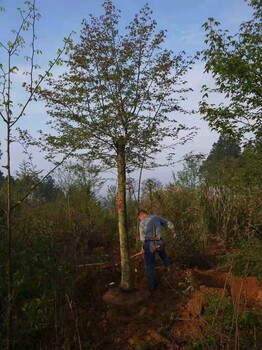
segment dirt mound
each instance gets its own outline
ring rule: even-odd
[[[108,305],[112,304],[115,305],[121,306],[130,307],[134,306],[146,300],[150,297],[150,295],[148,291],[144,289],[136,289],[132,292],[128,292],[123,290],[119,287],[115,287],[105,292],[102,298],[104,302]]]
[[[234,303],[238,303],[239,305],[251,307],[254,306],[262,308],[262,285],[257,278],[252,276],[242,277],[234,276],[230,273],[226,273],[212,270],[204,271],[198,270],[196,269],[191,272],[192,276],[197,283],[209,287],[215,287],[224,289],[230,294],[232,298]]]

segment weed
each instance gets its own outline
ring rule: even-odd
[[[151,343],[147,341],[143,341],[139,342],[135,348],[135,350],[147,350],[151,349]]]
[[[208,349],[212,350],[229,349],[237,348],[242,350],[249,349],[262,349],[262,335],[260,331],[262,328],[262,315],[254,311],[242,312],[236,317],[234,307],[230,299],[222,297],[218,295],[206,295],[206,306],[202,317],[209,329],[198,338],[191,341],[190,348],[196,350],[201,350]]]

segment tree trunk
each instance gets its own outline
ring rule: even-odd
[[[10,350],[12,349],[12,322],[13,300],[13,282],[12,259],[12,243],[11,220],[11,190],[10,181],[11,177],[10,170],[10,153],[9,149],[10,143],[8,146],[8,162],[7,169],[8,167],[7,186],[7,220],[6,224],[7,226],[8,254],[7,258],[8,262],[7,267],[7,273],[8,295],[8,311],[7,334],[7,343],[8,341],[7,349]]]
[[[7,136],[6,140],[7,146],[7,199],[7,217],[6,221],[7,233],[7,246],[8,250],[7,259],[7,277],[8,293],[7,310],[8,308],[7,317],[7,349],[10,350],[14,347],[12,346],[13,332],[13,323],[12,325],[13,317],[13,281],[12,258],[12,240],[11,217],[12,213],[11,204],[12,199],[11,186],[11,113],[10,109],[11,91],[11,79],[10,74],[8,74],[7,85],[7,94],[8,102],[6,106],[6,114],[7,118],[6,122],[7,130]],[[9,54],[9,70],[11,66],[11,57]]]
[[[123,290],[130,291],[134,290],[134,278],[131,263],[129,249],[129,245],[127,227],[126,197],[126,187],[125,150],[125,146],[124,142],[119,142],[117,149],[117,160],[118,182],[118,198],[117,202],[118,212],[118,221],[119,235],[120,245],[121,267],[121,285],[120,285]]]

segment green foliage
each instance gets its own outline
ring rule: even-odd
[[[248,348],[253,349],[259,349],[262,344],[262,336],[260,331],[262,324],[262,316],[259,312],[251,311],[242,311],[236,314],[233,304],[230,299],[217,295],[206,294],[205,307],[202,318],[206,323],[206,329],[200,337],[191,341],[190,347],[191,349],[200,350],[210,349],[214,350],[235,348],[239,344],[239,349],[244,350]]]
[[[231,267],[233,275],[246,276],[257,276],[262,283],[262,261],[261,256],[262,242],[261,238],[253,237],[248,238],[244,239],[239,242],[234,247],[236,253],[233,255],[229,253],[225,256],[221,262],[225,267]]]
[[[145,180],[144,180],[142,184],[142,200],[144,204],[145,202],[148,209],[149,207],[150,212],[154,211],[155,210],[154,206],[158,204],[158,201],[161,197],[162,190],[163,188],[162,183],[158,180],[153,178],[149,178]]]
[[[251,311],[245,311],[247,312],[243,312],[240,318],[239,323],[240,329],[254,328],[258,323],[259,319],[259,315]]]
[[[258,138],[253,144],[247,144],[241,152],[240,148],[237,142],[225,136],[220,136],[218,142],[214,144],[206,160],[201,165],[200,170],[202,182],[204,182],[207,186],[220,189],[223,188],[231,191],[235,194],[247,194],[251,191],[258,191],[261,189],[262,179],[260,170],[262,165],[262,153],[261,142]]]
[[[233,307],[231,300],[220,295],[211,295],[207,294],[206,301],[207,305],[204,312],[204,315],[207,321],[217,333],[222,333],[226,334],[230,333],[232,325]]]
[[[93,260],[92,249],[97,246],[107,249],[114,241],[116,229],[111,227],[111,222],[116,223],[116,214],[114,201],[114,211],[110,213],[111,208],[104,209],[94,194],[95,190],[92,180],[97,186],[99,182],[97,177],[92,179],[91,174],[85,176],[81,169],[76,168],[69,187],[59,188],[53,179],[48,179],[41,190],[35,192],[24,201],[23,205],[16,207],[16,215],[12,220],[13,243],[13,283],[15,310],[13,316],[14,346],[19,345],[19,349],[31,349],[43,347],[48,348],[52,342],[58,340],[57,346],[62,348],[68,344],[74,343],[75,326],[73,325],[74,319],[70,314],[68,298],[74,300],[73,289],[74,280],[73,271],[77,271],[77,265]],[[6,339],[6,302],[7,286],[6,265],[7,249],[2,225],[1,227],[0,274],[3,282],[0,287],[1,341],[0,347],[4,348]],[[12,182],[15,202],[26,192],[34,180],[34,174],[26,168]],[[99,261],[106,258],[100,254]],[[55,188],[56,195],[52,196]]]
[[[136,346],[135,350],[149,350],[151,347],[151,343],[146,341],[143,341],[141,342]]]
[[[58,258],[54,243],[50,235],[38,231],[38,234],[27,240],[22,240],[17,233],[14,237],[16,242],[13,248],[13,269],[14,273],[13,278],[13,304],[14,308],[13,323],[15,337],[13,341],[14,348],[25,349],[29,349],[38,348],[41,343],[45,344],[49,335],[53,340],[58,334],[54,334],[54,325],[59,324],[60,333],[67,326],[63,319],[67,312],[65,307],[66,303],[66,293],[71,294],[73,286],[73,276],[67,265],[61,263]],[[6,281],[5,274],[6,256],[5,247],[1,245],[2,254],[1,255],[1,266],[0,273],[3,278],[2,281]],[[5,318],[1,318],[1,349],[5,344]],[[5,296],[7,287],[5,283],[1,285],[1,295]],[[6,299],[7,298],[3,297],[1,314],[4,315]]]
[[[237,203],[233,194],[232,194],[226,190],[220,189],[214,189],[214,191],[208,189],[201,192],[201,205],[203,209],[204,219],[208,227],[208,230],[211,235],[223,237],[225,238],[228,237],[232,238],[238,235],[239,231],[238,220],[239,216],[242,217],[242,210],[239,214],[240,207]]]
[[[201,206],[203,209],[203,218],[208,227],[208,231],[211,235],[225,238],[228,242],[240,239],[245,236],[247,237],[251,234],[260,235],[261,231],[261,191],[251,191],[250,189],[248,194],[239,194],[224,188],[217,188],[215,189],[203,189],[201,192]]]
[[[195,190],[197,188],[200,183],[200,169],[202,161],[204,157],[204,155],[200,154],[195,155],[191,154],[187,154],[184,158],[183,170],[179,171],[178,170],[177,177],[173,174],[176,186],[184,188],[187,188],[191,190]]]
[[[29,200],[37,202],[50,202],[55,200],[57,196],[62,195],[61,190],[55,185],[55,181],[50,175],[41,181],[41,171],[37,171],[35,167],[31,165],[31,162],[22,161],[19,168],[19,171],[16,172],[15,182],[13,182],[12,191],[13,201],[19,201],[28,194],[28,197],[24,200]]]
[[[235,174],[237,171],[237,163],[236,161],[240,155],[241,151],[239,144],[234,140],[225,135],[220,135],[218,142],[214,143],[210,152],[206,160],[204,160],[199,170],[201,175],[201,178],[207,185],[215,187],[218,186],[228,186],[232,185],[235,181]]]
[[[244,192],[248,192],[250,188],[255,189],[258,191],[261,190],[262,184],[262,174],[261,170],[262,166],[262,145],[261,140],[258,139],[253,145],[250,144],[245,146],[241,155],[237,161],[236,173],[234,178],[235,180],[234,187],[239,191]]]
[[[205,63],[205,71],[211,73],[215,80],[215,90],[204,85],[202,89],[203,95],[203,99],[200,104],[200,111],[208,122],[211,128],[225,134],[236,137],[244,140],[247,133],[252,133],[254,137],[261,137],[261,63],[262,47],[261,42],[262,24],[261,0],[253,0],[249,2],[253,8],[254,12],[251,20],[242,23],[239,27],[239,32],[232,36],[227,30],[220,29],[220,23],[215,21],[214,18],[210,18],[203,26],[207,34],[205,42],[208,47],[202,52]],[[217,105],[209,103],[207,99],[210,92],[221,92],[226,97],[226,102]]]
[[[241,153],[237,142],[222,134],[217,142],[213,146],[211,151],[207,158],[202,164],[200,170],[203,183],[200,193],[200,204],[203,211],[203,218],[208,228],[208,232],[214,236],[220,236],[220,238],[225,238],[227,242],[241,240],[244,236],[248,237],[251,235],[259,236],[261,232],[261,185],[262,181],[261,174],[261,143],[258,138],[253,144],[246,145]]]

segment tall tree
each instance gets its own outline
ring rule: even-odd
[[[221,30],[220,23],[211,18],[203,26],[206,32],[206,38],[205,42],[208,47],[203,52],[203,59],[205,62],[205,71],[213,75],[215,83],[215,90],[205,85],[202,89],[203,93],[203,98],[200,104],[200,110],[204,117],[212,128],[220,133],[227,133],[243,140],[253,134],[254,138],[261,137],[262,133],[261,116],[262,94],[261,83],[262,65],[261,61],[262,53],[262,4],[261,0],[250,0],[248,4],[253,7],[254,11],[252,19],[241,24],[239,28],[239,32],[234,35],[229,34],[228,30]],[[225,95],[225,103],[211,104],[208,99],[210,92],[219,92]]]
[[[183,127],[170,118],[170,113],[176,111],[184,112],[178,102],[185,99],[184,94],[187,90],[185,87],[183,77],[193,60],[184,57],[184,53],[175,56],[172,52],[162,48],[166,35],[163,30],[156,32],[156,21],[151,18],[152,12],[147,3],[128,26],[124,35],[120,35],[119,27],[120,11],[115,8],[111,0],[106,0],[103,4],[104,14],[97,18],[91,15],[89,21],[83,20],[80,42],[71,46],[71,54],[65,61],[68,70],[56,80],[49,79],[49,89],[42,91],[42,95],[47,101],[50,116],[54,118],[53,126],[57,132],[56,136],[47,136],[47,140],[60,151],[64,149],[86,150],[91,160],[98,160],[109,167],[117,167],[118,193],[118,220],[122,268],[121,281],[121,288],[125,290],[133,290],[133,280],[128,247],[126,201],[126,173],[146,163],[148,166],[153,160],[153,155],[161,151],[165,137],[177,137],[178,130]]]
[[[7,316],[8,320],[7,324],[7,348],[12,349],[14,341],[12,322],[14,307],[13,278],[12,255],[12,217],[13,209],[25,199],[24,197],[14,205],[11,186],[12,144],[15,140],[15,128],[20,120],[25,116],[29,104],[36,99],[36,93],[54,65],[59,62],[59,58],[62,54],[64,50],[60,50],[55,60],[51,61],[47,70],[41,75],[36,76],[36,71],[39,67],[37,63],[36,57],[41,51],[36,48],[36,22],[41,17],[36,7],[36,0],[25,1],[23,8],[17,8],[20,16],[20,21],[12,32],[11,36],[8,40],[0,42],[1,61],[0,62],[0,122],[4,123],[6,131],[6,163],[4,167],[7,173],[6,190],[7,196],[6,211],[7,251],[8,299]],[[15,76],[19,73],[24,75],[24,83],[21,85]],[[17,100],[17,96],[22,89],[22,102]],[[4,8],[0,7],[0,12],[5,12]],[[21,57],[25,59],[21,63]]]
[[[27,1],[27,9],[19,9],[21,16],[21,22],[17,29],[12,32],[14,36],[13,38],[5,43],[3,42],[0,43],[0,48],[4,53],[5,60],[0,63],[0,84],[1,88],[0,95],[0,116],[6,127],[6,155],[7,161],[5,167],[7,171],[7,199],[6,210],[7,214],[6,225],[8,241],[7,243],[8,249],[8,260],[7,264],[8,278],[8,310],[7,343],[7,348],[11,349],[13,345],[12,340],[13,336],[12,331],[12,324],[13,306],[14,302],[13,297],[13,280],[12,257],[12,203],[11,180],[11,144],[13,140],[12,131],[14,127],[24,114],[27,106],[33,97],[34,86],[33,73],[36,67],[35,60],[35,56],[37,51],[34,45],[35,41],[35,24],[39,16],[34,3]],[[31,45],[30,53],[26,58],[30,61],[28,73],[30,77],[29,82],[30,89],[29,96],[25,104],[18,104],[14,107],[14,103],[12,85],[15,75],[19,69],[14,63],[16,56],[19,56],[21,50],[25,47],[26,43],[22,35],[23,31],[28,31],[32,30]],[[19,113],[14,113],[15,107],[19,107]]]
[[[143,200],[148,200],[149,202],[150,208],[147,209],[152,210],[153,210],[153,206],[154,196],[156,192],[160,192],[163,188],[162,182],[154,178],[149,178],[145,180],[144,180],[142,184],[142,196]]]
[[[224,185],[226,179],[232,178],[234,171],[234,165],[236,164],[236,160],[241,154],[241,149],[238,142],[233,139],[229,137],[224,135],[220,135],[218,141],[214,143],[210,152],[206,160],[202,164],[200,168],[201,177],[205,182],[213,185],[220,184]]]
[[[173,174],[174,179],[175,181],[175,185],[179,187],[186,188],[191,190],[195,190],[200,183],[200,168],[204,157],[203,154],[193,154],[192,153],[184,155],[184,160],[183,169],[177,172],[177,175]]]
[[[237,160],[236,188],[237,187],[246,191],[250,191],[250,189],[260,189],[261,191],[262,185],[262,171],[261,173],[262,165],[262,143],[260,139],[255,142],[251,144],[246,144],[241,155]]]

